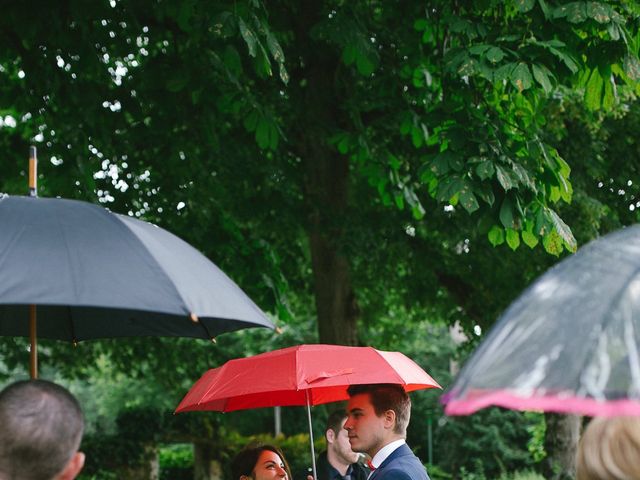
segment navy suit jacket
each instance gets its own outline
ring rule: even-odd
[[[403,444],[389,455],[382,463],[369,477],[369,480],[429,480],[426,470],[420,460],[415,456],[407,444]]]

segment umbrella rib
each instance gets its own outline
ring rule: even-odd
[[[206,325],[205,324],[203,319],[200,319],[196,322],[201,325],[205,332],[208,338],[215,342],[215,338],[211,335]]]
[[[68,313],[69,323],[72,340],[72,341],[75,347],[78,341],[76,335],[75,330],[72,313],[72,309],[71,306],[67,306]]]

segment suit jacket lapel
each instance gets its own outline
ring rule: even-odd
[[[369,475],[368,480],[374,480],[377,474],[382,470],[394,459],[402,455],[406,455],[407,453],[411,453],[411,451],[407,444],[405,443],[392,452],[381,464],[378,468],[377,468]]]

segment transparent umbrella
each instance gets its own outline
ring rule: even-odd
[[[541,276],[508,308],[468,360],[443,398],[446,413],[452,415],[470,414],[482,408],[493,405],[523,410],[537,410],[588,415],[640,415],[640,225],[635,225],[617,231],[588,244]]]

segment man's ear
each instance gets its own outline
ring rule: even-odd
[[[393,429],[395,428],[396,420],[396,412],[393,410],[389,409],[383,413],[384,428],[389,429]]]
[[[325,433],[325,437],[327,441],[328,444],[330,444],[334,442],[335,440],[335,433],[332,429],[328,429]]]
[[[84,465],[85,461],[85,454],[82,452],[76,452],[70,460],[60,475],[56,477],[56,480],[73,480],[79,473],[82,469]]]

